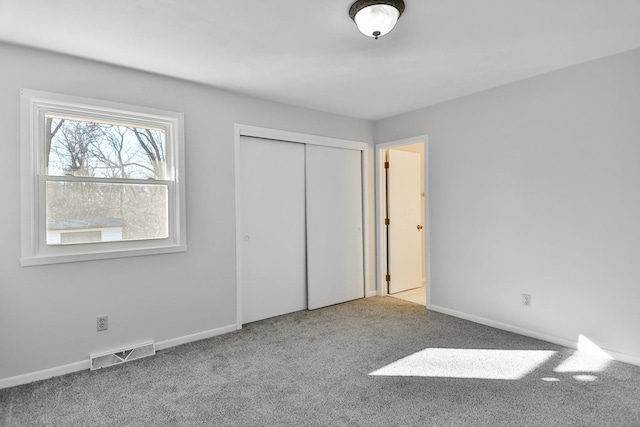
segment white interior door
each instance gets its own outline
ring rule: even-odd
[[[305,147],[301,144],[247,137],[240,137],[240,204],[241,208],[240,225],[242,231],[240,276],[241,292],[241,312],[242,324],[301,310],[307,308],[306,279],[305,195]]]
[[[422,203],[420,180],[421,176],[420,153],[388,149],[388,156],[389,165],[388,174],[388,189],[389,217],[390,221],[388,239],[389,273],[391,277],[389,285],[389,291],[391,294],[422,286],[422,251],[421,247],[422,235],[421,203]]]
[[[307,263],[308,309],[314,309],[364,297],[363,235],[362,196],[362,176],[361,151],[322,146],[306,145]]]

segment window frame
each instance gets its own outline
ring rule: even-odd
[[[181,252],[186,251],[186,216],[184,166],[184,114],[152,108],[22,88],[20,92],[21,96],[21,252],[20,265],[27,266]],[[64,245],[47,245],[45,185],[47,181],[82,182],[106,182],[116,184],[143,184],[167,186],[168,224],[168,238],[109,242],[99,242]],[[80,119],[113,122],[120,124],[161,128],[165,130],[166,167],[167,173],[163,180],[151,179],[129,179],[62,176],[47,175],[43,157],[45,123],[44,118],[46,114],[64,115]]]

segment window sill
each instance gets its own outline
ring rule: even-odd
[[[75,254],[53,255],[22,257],[20,263],[22,267],[33,266],[88,261],[121,258],[139,256],[143,256],[183,252],[187,252],[188,245],[176,245],[174,246],[169,246],[111,251],[94,252]]]

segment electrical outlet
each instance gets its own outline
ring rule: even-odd
[[[102,317],[97,317],[97,331],[106,331],[108,328],[108,316],[100,316]]]
[[[522,306],[530,308],[531,306],[531,295],[527,294],[522,294]]]

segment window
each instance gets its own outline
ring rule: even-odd
[[[184,183],[183,115],[179,113],[50,93],[21,89],[22,183],[22,266],[186,251]]]

